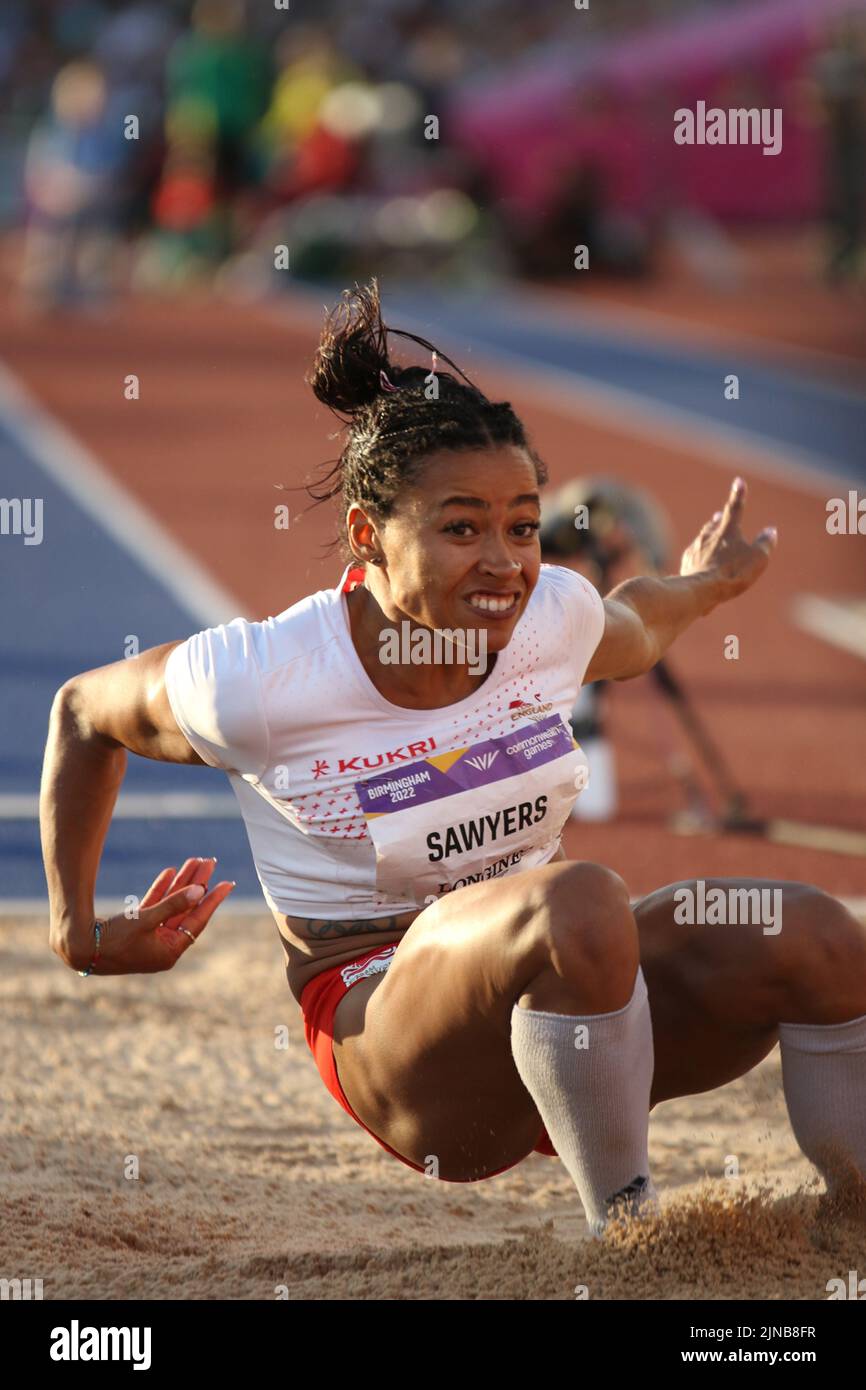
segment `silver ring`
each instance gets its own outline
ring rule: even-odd
[[[178,926],[176,930],[183,933],[187,935],[194,944],[197,938],[187,929],[182,926]]]

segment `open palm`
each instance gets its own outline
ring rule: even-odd
[[[221,881],[208,892],[207,886],[216,864],[216,859],[189,858],[179,870],[169,866],[162,870],[142,898],[136,916],[130,919],[122,913],[103,921],[99,958],[92,972],[96,975],[139,973],[155,973],[171,969],[201,934],[218,906],[229,896],[235,886],[233,882]]]

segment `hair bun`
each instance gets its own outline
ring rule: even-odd
[[[317,398],[334,411],[351,415],[369,405],[387,388],[383,385],[382,374],[393,383],[394,369],[388,358],[386,328],[382,320],[378,282],[374,279],[366,286],[344,291],[338,304],[327,316],[311,373],[307,378]]]

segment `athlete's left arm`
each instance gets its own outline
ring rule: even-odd
[[[604,600],[605,630],[584,677],[584,685],[600,679],[626,680],[649,671],[677,638],[693,621],[750,588],[765,570],[777,539],[774,527],[765,528],[753,542],[746,541],[739,528],[746,495],[746,483],[736,479],[724,510],[707,522],[682,557],[680,575],[663,578],[642,575],[624,581]]]

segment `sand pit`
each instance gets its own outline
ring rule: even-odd
[[[45,1299],[273,1299],[284,1284],[290,1299],[574,1299],[583,1287],[590,1299],[750,1298],[827,1299],[827,1281],[866,1267],[866,1222],[862,1213],[833,1211],[791,1134],[782,1097],[778,1050],[746,1078],[711,1093],[664,1104],[653,1112],[649,1150],[664,1203],[659,1219],[590,1244],[574,1188],[560,1162],[537,1154],[499,1178],[474,1185],[435,1183],[396,1162],[350,1121],[323,1088],[303,1040],[299,1009],[286,987],[276,928],[264,913],[259,920],[216,916],[198,950],[169,975],[81,980],[49,953],[45,920],[4,920],[0,926],[0,1011],[4,1068],[0,1164],[0,1275],[43,1279]],[[282,1026],[288,1030],[288,1047],[274,1046]]]

